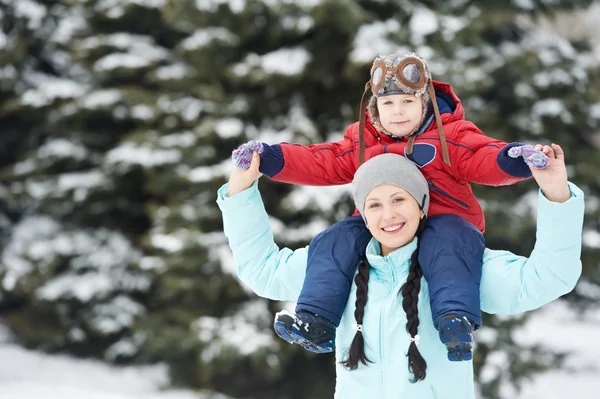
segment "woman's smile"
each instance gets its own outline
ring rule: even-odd
[[[391,225],[382,228],[382,230],[386,233],[391,234],[395,234],[401,231],[404,226],[405,223],[399,223]]]

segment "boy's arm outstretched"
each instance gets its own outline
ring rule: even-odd
[[[527,179],[533,175],[522,157],[513,158],[508,153],[511,148],[523,145],[522,143],[508,143],[484,135],[472,122],[464,121],[454,128],[460,131],[455,135],[457,142],[450,154],[453,167],[457,178],[471,182],[491,186],[511,185],[519,181]]]
[[[260,155],[260,172],[276,181],[294,184],[318,186],[325,186],[346,184],[351,182],[357,167],[357,156],[354,151],[354,140],[357,128],[355,124],[348,127],[342,140],[335,142],[329,142],[311,145],[290,144],[284,143],[270,145],[263,143],[263,149]]]

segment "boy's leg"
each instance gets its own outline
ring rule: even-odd
[[[430,218],[423,233],[419,254],[419,261],[429,288],[432,314],[435,327],[439,329],[442,342],[448,347],[450,360],[470,360],[472,356],[472,331],[481,326],[480,292],[479,288],[480,284],[485,243],[483,235],[477,228],[457,215],[439,215]]]
[[[339,326],[340,320],[346,306],[353,278],[358,264],[364,255],[368,243],[372,237],[361,216],[351,216],[337,223],[314,237],[309,246],[308,260],[304,284],[297,303],[295,316],[284,311],[277,314],[275,325],[275,329],[278,335],[289,342],[299,343],[309,350],[316,352],[325,352],[333,350],[333,343],[335,336],[335,328]],[[298,328],[291,330],[294,325]]]

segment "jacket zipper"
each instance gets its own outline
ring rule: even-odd
[[[380,329],[379,333],[380,337],[380,346],[379,350],[380,356],[381,380],[381,384],[382,394],[385,395],[385,374],[384,357],[384,353],[383,349],[384,345],[383,339],[384,335],[384,311],[388,305],[387,300],[389,300],[394,291],[393,289],[383,303],[380,309]],[[396,279],[395,273],[391,267],[389,271],[391,273],[392,281],[392,285],[395,285]],[[384,260],[388,267],[390,266],[390,262],[387,257],[383,257]]]
[[[453,197],[435,185],[429,180],[428,181],[429,188],[439,193],[453,201],[464,207],[470,210],[470,206],[466,203],[458,199]]]

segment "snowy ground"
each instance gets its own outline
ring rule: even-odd
[[[593,314],[587,314],[584,320],[578,317],[563,302],[556,302],[548,305],[535,315],[519,335],[519,341],[523,343],[539,342],[562,351],[568,351],[572,353],[565,364],[570,371],[552,372],[546,373],[527,384],[524,388],[519,399],[557,398],[596,399],[600,396],[600,346],[598,342],[600,335],[600,311]]]
[[[164,367],[127,368],[115,368],[96,361],[74,359],[66,356],[49,356],[36,352],[26,350],[4,341],[5,334],[0,330],[0,399],[227,399],[221,395],[197,394],[187,391],[163,390],[169,381]]]
[[[225,399],[222,395],[197,394],[187,391],[162,390],[168,382],[165,369],[161,367],[141,368],[115,368],[96,361],[77,360],[64,356],[47,356],[0,341],[0,399],[210,399]],[[588,316],[585,320],[576,320],[567,307],[559,302],[546,307],[518,334],[523,342],[540,342],[565,350],[573,350],[573,355],[567,363],[573,372],[552,372],[539,377],[527,384],[518,399],[546,399],[570,397],[580,399],[597,399],[600,388],[600,346],[596,343],[600,334],[600,313]]]

